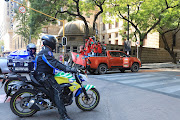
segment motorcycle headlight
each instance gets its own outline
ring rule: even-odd
[[[79,77],[81,81],[88,81],[88,79],[86,75],[80,74]]]

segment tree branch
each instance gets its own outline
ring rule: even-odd
[[[167,8],[169,8],[167,0],[165,0],[165,1]]]
[[[97,6],[101,9],[100,10],[97,14],[96,13],[93,21],[93,30],[95,30],[95,22],[100,14],[104,12],[103,11],[102,5],[104,4],[105,0],[103,0],[103,2],[98,4],[96,0],[93,0],[96,5]]]

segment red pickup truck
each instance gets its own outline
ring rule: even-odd
[[[138,72],[138,71],[141,66],[141,62],[138,58],[134,57],[131,57],[129,56],[125,53],[121,51],[113,50],[107,50],[105,55],[103,56],[98,56],[88,57],[87,61],[87,65],[88,71],[92,74],[96,72],[97,70],[98,74],[104,74],[108,71],[106,70],[110,70],[114,68],[118,69],[117,68],[122,72],[124,72],[126,70],[131,70],[133,72]]]

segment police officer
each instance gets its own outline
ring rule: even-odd
[[[29,63],[28,67],[30,71],[34,71],[34,64],[35,60],[34,62],[36,55],[36,45],[32,43],[30,43],[26,46],[27,50],[28,54],[29,54],[30,58],[32,61],[33,62]]]
[[[42,80],[42,78],[49,78],[47,79],[43,79],[45,80],[41,83],[46,87],[46,89],[50,90],[50,92],[52,92],[54,97],[54,101],[58,110],[58,111],[60,115],[60,120],[71,120],[67,114],[62,98],[62,89],[59,84],[58,84],[54,78],[54,76],[53,72],[55,68],[66,72],[70,72],[75,73],[76,71],[76,69],[70,68],[61,63],[56,59],[54,57],[52,52],[56,47],[56,39],[54,36],[50,35],[46,35],[42,37],[42,41],[44,46],[43,47],[41,51],[37,54],[36,60],[37,62],[35,66],[35,78],[38,80]]]
[[[26,46],[28,47],[26,47],[29,54],[32,58],[35,58],[36,54],[36,45],[32,43],[31,43]]]

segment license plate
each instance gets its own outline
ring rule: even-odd
[[[129,65],[124,65],[124,67],[129,67]]]

